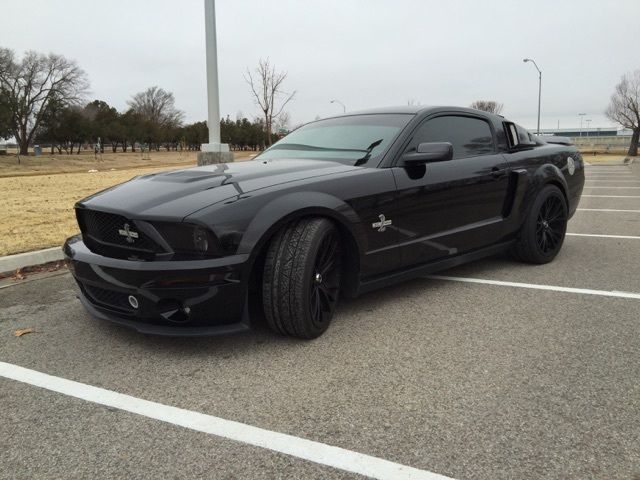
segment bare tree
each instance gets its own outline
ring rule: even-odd
[[[277,118],[274,122],[274,124],[275,128],[278,133],[281,131],[287,131],[289,128],[290,120],[290,116],[289,112],[285,111],[283,111]]]
[[[265,59],[261,59],[253,74],[248,68],[245,76],[245,80],[250,86],[256,102],[262,111],[264,116],[266,141],[267,146],[271,145],[271,136],[274,122],[283,112],[285,106],[294,98],[296,91],[288,94],[282,90],[283,83],[287,76],[287,72],[276,72],[275,65],[271,64],[269,58]]]
[[[478,100],[473,102],[470,106],[470,108],[487,112],[492,113],[498,115],[502,112],[504,104],[494,101],[482,100]]]
[[[13,136],[12,131],[11,121],[12,117],[11,110],[9,106],[8,96],[0,86],[0,140],[4,139],[8,139]]]
[[[175,106],[175,99],[173,93],[168,92],[161,88],[154,86],[134,95],[128,104],[134,112],[139,114],[145,119],[160,127],[176,127],[181,125],[184,115],[182,111],[178,110]]]
[[[638,156],[638,145],[640,137],[640,69],[634,72],[630,72],[622,76],[620,83],[616,84],[615,91],[611,97],[610,103],[605,113],[608,118],[624,127],[632,130],[632,136],[630,146],[628,152],[629,156]]]
[[[65,106],[74,105],[81,101],[88,87],[88,81],[85,72],[73,61],[52,53],[45,55],[32,51],[27,51],[21,61],[16,60],[14,52],[10,49],[0,48],[0,89],[11,113],[10,123],[11,131],[19,146],[21,155],[27,155],[29,146],[42,120],[52,105]]]

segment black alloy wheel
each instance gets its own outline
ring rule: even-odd
[[[325,236],[319,246],[313,271],[314,272],[310,279],[309,300],[310,311],[311,317],[315,325],[320,328],[331,320],[338,298],[340,282],[341,260],[341,256],[339,240],[337,233],[335,229]]]
[[[565,208],[560,199],[556,196],[549,196],[542,205],[539,212],[536,225],[536,240],[538,247],[542,253],[546,255],[555,250],[563,239],[566,226],[566,217]]]
[[[524,221],[515,243],[511,248],[510,252],[515,259],[529,263],[544,264],[553,260],[560,251],[565,237],[568,218],[568,209],[566,200],[561,190],[556,185],[546,185],[538,194],[531,207]]]

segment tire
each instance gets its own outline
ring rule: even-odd
[[[568,212],[567,203],[563,194],[559,188],[553,185],[546,185],[535,199],[522,227],[517,240],[510,252],[515,259],[528,263],[543,264],[551,262],[559,252],[562,246],[565,236],[568,218]]]
[[[305,339],[313,339],[325,332],[331,322],[340,291],[342,260],[342,251],[339,233],[331,221],[324,218],[312,218],[300,219],[286,227],[276,234],[267,251],[263,276],[262,294],[265,317],[270,328],[284,335]]]

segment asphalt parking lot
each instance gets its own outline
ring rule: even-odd
[[[547,266],[520,265],[504,257],[492,258],[440,273],[444,278],[421,278],[342,303],[330,331],[316,341],[304,342],[279,337],[263,327],[241,336],[191,339],[153,338],[89,318],[75,297],[76,290],[68,272],[0,288],[0,372],[0,478],[319,478],[362,478],[353,472],[367,472],[381,478],[438,478],[436,474],[458,479],[569,478],[640,479],[640,168],[633,166],[589,166],[584,194],[559,257]],[[198,411],[203,422],[224,419],[263,429],[257,431],[224,423],[208,433],[167,419],[186,418]],[[105,390],[90,390],[76,383],[61,383],[62,394],[47,380],[39,387],[14,365]],[[105,391],[127,394],[129,409],[112,406]],[[168,413],[143,401],[184,409],[188,413]],[[36,333],[14,338],[14,329],[34,326]],[[278,444],[278,433],[291,435]],[[328,444],[345,450],[322,450]]]

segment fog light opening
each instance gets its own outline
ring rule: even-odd
[[[137,309],[138,309],[139,305],[139,301],[138,300],[135,296],[131,295],[129,295],[128,300],[132,308]]]

